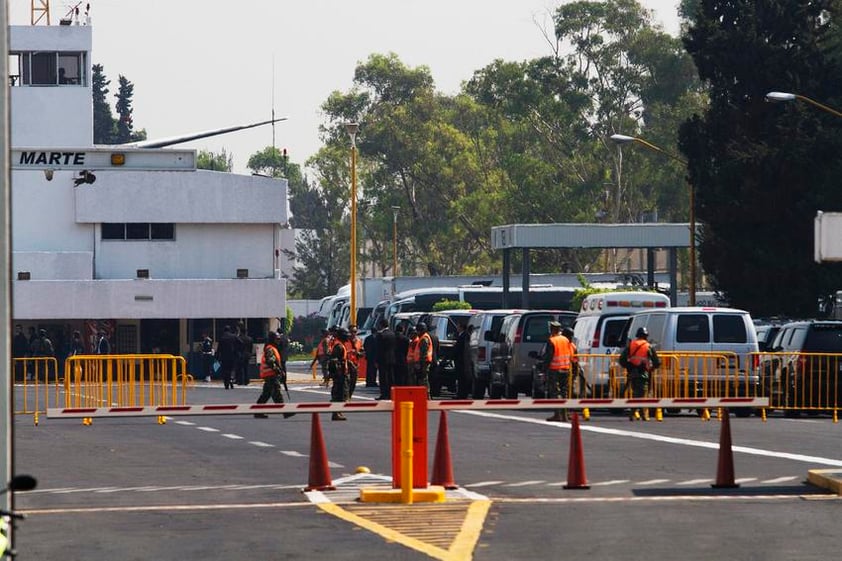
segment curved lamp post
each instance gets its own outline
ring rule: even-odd
[[[695,190],[693,184],[687,181],[689,189],[689,214],[690,230],[689,253],[689,271],[690,281],[688,291],[688,302],[690,306],[696,306],[696,232],[695,209]],[[638,143],[651,150],[660,153],[685,165],[687,161],[641,138],[619,134],[615,134],[610,137],[615,143],[620,144]]]
[[[351,141],[351,192],[350,197],[351,201],[350,235],[350,325],[356,325],[357,306],[356,305],[356,258],[357,254],[356,223],[357,214],[356,201],[356,136],[359,129],[359,124],[355,122],[348,122],[345,126]]]
[[[766,94],[765,99],[771,102],[786,102],[801,101],[809,104],[838,117],[842,117],[842,113],[830,107],[805,96],[793,93],[773,91]]]
[[[392,206],[391,208],[393,212],[393,277],[398,277],[398,266],[397,243],[397,222],[400,206]]]

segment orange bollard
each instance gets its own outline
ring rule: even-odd
[[[735,483],[733,458],[730,429],[730,412],[725,408],[722,420],[721,430],[716,483],[711,485],[714,488],[736,488],[740,485]]]
[[[455,482],[453,472],[450,453],[446,412],[443,409],[440,413],[440,419],[435,451],[431,482],[432,485],[439,485],[450,490],[459,488]]]
[[[566,489],[589,489],[590,487],[587,482],[581,437],[579,424],[578,413],[573,413],[572,419],[569,454],[567,484],[563,486]]]
[[[311,441],[309,463],[309,474],[308,485],[304,491],[320,490],[318,491],[331,490],[335,490],[335,486],[333,486],[328,463],[325,443],[322,434],[319,416],[317,413],[313,413],[311,427]]]

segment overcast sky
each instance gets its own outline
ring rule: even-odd
[[[275,125],[275,146],[288,149],[292,162],[302,163],[321,146],[317,128],[324,120],[319,108],[333,90],[347,91],[352,86],[354,67],[373,53],[395,52],[407,66],[429,66],[439,92],[455,94],[463,81],[496,58],[518,61],[546,55],[550,50],[539,28],[552,29],[550,14],[562,2],[546,0],[320,0],[287,1],[267,0],[90,0],[93,35],[93,62],[103,65],[114,94],[120,73],[134,84],[134,127],[146,129],[150,139],[268,120],[274,103],[276,117],[285,116],[290,120]],[[220,152],[223,148],[233,154],[235,171],[245,173],[248,156],[272,144],[272,126],[265,126],[179,146]],[[678,33],[677,0],[642,0],[643,5],[655,11],[655,20],[672,34]],[[10,0],[10,22],[29,26],[31,0]],[[51,19],[54,26],[75,2],[51,1]]]

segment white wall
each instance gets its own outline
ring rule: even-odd
[[[60,280],[64,279],[85,280],[93,280],[93,252],[48,252],[12,252],[12,277],[17,279],[17,273],[24,271],[29,272],[32,280]]]

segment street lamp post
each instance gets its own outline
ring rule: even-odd
[[[689,256],[689,272],[690,280],[688,290],[688,302],[690,306],[696,306],[696,232],[695,209],[695,188],[688,178],[687,182],[689,190],[689,221],[690,225]],[[641,138],[618,134],[614,134],[609,138],[617,144],[638,143],[651,150],[660,153],[685,165],[688,163],[685,160]]]
[[[393,216],[393,277],[398,276],[398,267],[397,244],[397,222],[400,206],[392,206]]]
[[[828,106],[802,95],[793,93],[772,91],[772,92],[767,93],[765,97],[767,101],[776,102],[792,102],[798,100],[809,104],[838,117],[842,117],[842,113]]]
[[[350,325],[356,325],[357,300],[356,297],[356,264],[357,250],[356,227],[357,210],[356,203],[357,199],[356,194],[356,136],[359,129],[359,124],[355,122],[350,122],[345,124],[346,129],[350,137],[351,143],[351,192],[350,196],[351,202],[350,233]]]

